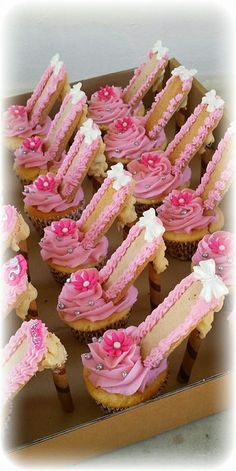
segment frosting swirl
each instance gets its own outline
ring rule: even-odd
[[[150,152],[148,153],[143,153],[140,159],[131,161],[127,166],[128,171],[132,174],[134,179],[136,182],[134,194],[135,198],[155,198],[167,194],[176,187],[184,185],[191,177],[191,171],[189,167],[186,168],[183,173],[179,174],[173,172],[172,166],[169,160],[164,155],[164,153]]]
[[[198,243],[198,247],[195,253],[192,258],[192,265],[198,265],[201,260],[215,259],[216,274],[221,277],[226,285],[231,286],[234,284],[234,237],[232,233],[225,231],[217,231],[212,234],[208,234],[204,236],[202,240]]]
[[[2,269],[2,276],[4,288],[4,296],[2,299],[3,307],[2,305],[4,317],[9,311],[13,306],[17,299],[27,288],[28,283],[27,270],[27,263],[22,255],[17,255],[9,260],[3,264]]]
[[[122,88],[113,86],[106,86],[95,92],[91,97],[89,107],[89,114],[92,119],[99,125],[103,124],[108,125],[112,124],[114,120],[122,117],[131,114],[129,106],[124,103],[122,99]]]
[[[202,199],[196,195],[194,190],[188,189],[180,191],[178,190],[173,190],[169,196],[165,198],[164,202],[158,209],[158,216],[161,220],[167,231],[184,232],[189,233],[196,229],[201,229],[206,227],[215,220],[215,215],[204,215],[204,208]]]
[[[147,386],[155,380],[161,372],[167,368],[167,361],[165,360],[156,368],[145,367],[141,358],[140,347],[134,339],[136,328],[132,326],[125,329],[111,330],[107,330],[101,341],[92,342],[88,345],[90,352],[82,355],[82,362],[85,368],[89,369],[89,381],[96,387],[100,387],[110,393],[115,393],[127,395],[131,395],[138,391],[143,392]],[[116,355],[116,350],[120,354]]]
[[[33,129],[29,121],[26,107],[22,106],[15,105],[11,105],[8,110],[3,113],[3,118],[4,134],[8,137],[13,137],[18,136],[24,138],[29,137],[35,135],[45,135],[48,133],[51,123],[51,119],[47,116],[45,123],[42,125],[37,124]]]
[[[38,136],[28,138],[23,141],[22,145],[17,148],[14,154],[15,156],[15,161],[17,165],[22,166],[26,168],[38,167],[43,168],[47,167],[48,158],[46,154],[45,155],[42,148],[43,146],[43,140]]]
[[[96,321],[108,318],[114,313],[129,308],[136,302],[138,291],[134,286],[131,286],[128,291],[126,296],[118,304],[114,305],[112,301],[108,302],[104,299],[102,285],[99,281],[99,273],[97,269],[93,268],[89,268],[84,270],[79,270],[71,275],[69,282],[65,283],[59,296],[58,303],[58,310],[63,311],[63,316],[64,320],[70,322],[82,319],[86,319],[92,321]]]
[[[83,265],[98,262],[101,257],[105,257],[107,255],[108,247],[108,240],[106,237],[102,237],[98,244],[94,246],[86,248],[81,244],[83,237],[83,233],[78,228],[74,220],[63,218],[58,223],[54,222],[49,226],[44,229],[44,236],[39,244],[41,248],[41,256],[44,261],[48,261],[54,264],[74,268]]]
[[[104,140],[106,147],[106,155],[110,158],[118,159],[126,157],[131,160],[136,159],[144,152],[149,152],[161,147],[165,140],[166,139],[164,131],[158,135],[158,139],[151,140],[146,134],[145,126],[145,118],[141,117],[133,117],[131,118],[126,116],[120,120],[118,120],[111,124],[104,138]],[[129,120],[129,124],[124,131],[123,121],[127,122],[127,117]]]
[[[11,205],[5,205],[1,207],[0,216],[0,224],[1,240],[5,242],[9,237],[14,230],[16,225],[17,219],[17,212],[15,207]]]

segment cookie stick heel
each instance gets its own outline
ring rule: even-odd
[[[52,370],[53,379],[55,387],[57,392],[58,398],[61,404],[62,408],[65,412],[73,412],[74,408],[73,402],[70,390],[69,382],[68,381],[66,369],[66,365],[64,364],[62,365],[57,367]]]
[[[154,309],[160,304],[162,299],[161,294],[161,278],[160,273],[157,272],[153,263],[151,261],[148,268],[149,270],[149,280],[150,300],[150,304],[152,309]]]

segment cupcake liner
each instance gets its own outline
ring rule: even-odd
[[[167,253],[170,255],[174,258],[178,258],[180,260],[187,261],[191,261],[193,254],[196,252],[198,244],[201,239],[195,240],[196,241],[183,242],[171,241],[164,239],[167,250]]]
[[[61,272],[57,270],[52,267],[50,267],[50,270],[52,275],[56,282],[60,284],[60,285],[64,285],[69,277],[70,277],[71,273],[67,273]],[[99,263],[94,265],[99,271],[106,263],[107,259],[105,257],[103,261]]]
[[[159,202],[150,204],[150,203],[145,204],[143,203],[135,203],[135,210],[137,214],[138,218],[140,218],[143,214],[143,212],[150,209],[150,208],[154,208],[156,210],[162,203],[162,201]]]
[[[95,337],[97,338],[102,337],[105,332],[109,329],[115,329],[124,328],[127,326],[127,322],[129,317],[131,313],[131,310],[124,318],[112,323],[107,325],[106,327],[97,330],[89,331],[83,331],[75,330],[74,328],[70,328],[73,334],[80,343],[86,344],[91,343],[93,338]]]
[[[49,225],[54,221],[60,220],[63,217],[60,215],[52,217],[54,218],[47,219],[39,218],[35,216],[30,215],[27,213],[28,216],[32,223],[36,229],[40,234],[42,237],[44,234],[44,228]],[[64,217],[68,217],[76,221],[76,220],[80,219],[83,210],[85,206],[85,202],[83,202],[81,206],[76,210],[75,211],[63,216]]]

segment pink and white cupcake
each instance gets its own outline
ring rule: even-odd
[[[131,308],[136,301],[138,292],[134,286],[131,286],[124,297],[116,304],[107,300],[101,283],[99,271],[95,268],[90,268],[73,272],[63,287],[58,300],[58,313],[63,322],[70,326],[79,341],[87,343],[94,337],[99,338],[107,328],[115,328],[120,327],[126,324]]]
[[[4,249],[10,248],[16,252],[20,250],[19,243],[27,239],[30,233],[29,227],[21,215],[16,209],[13,205],[5,205],[0,208],[0,227],[1,241]]]
[[[21,319],[25,319],[27,315],[31,302],[36,299],[37,295],[37,291],[28,280],[27,269],[27,263],[25,259],[22,255],[17,255],[13,258],[12,258],[2,265],[2,275],[4,296],[2,298],[2,311],[4,318],[15,308],[16,313]]]
[[[18,177],[19,177],[23,184],[29,184],[37,178],[41,174],[47,173],[47,165],[49,160],[47,155],[43,151],[43,140],[38,136],[32,136],[32,137],[25,139],[20,147],[17,148],[14,155],[15,155],[14,169]]]
[[[100,269],[104,264],[108,249],[108,239],[103,236],[95,246],[85,248],[81,242],[82,242],[84,234],[79,229],[77,224],[73,219],[65,218],[57,222],[52,222],[51,225],[44,229],[44,236],[40,242],[42,260],[47,263],[55,279],[60,283],[64,284],[69,276],[74,272],[80,269],[95,267]]]

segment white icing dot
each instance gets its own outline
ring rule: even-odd
[[[225,251],[225,246],[224,245],[220,245],[219,248],[219,250],[223,251],[224,249]]]
[[[104,94],[106,96],[108,96],[109,92],[107,91],[105,91]]]
[[[179,203],[184,203],[185,202],[184,198],[180,198],[179,201]]]
[[[127,127],[127,123],[125,121],[123,124],[123,127]]]
[[[148,161],[149,164],[153,164],[153,160],[151,159],[149,160]]]
[[[117,342],[114,342],[113,346],[115,349],[119,349],[121,345],[120,342],[116,341]]]
[[[66,227],[62,228],[62,232],[65,233],[69,232],[68,231],[68,229],[69,228]]]
[[[90,283],[90,282],[86,280],[86,281],[83,282],[83,286],[86,287],[88,287]]]
[[[43,184],[44,187],[48,187],[49,183],[45,181]]]

